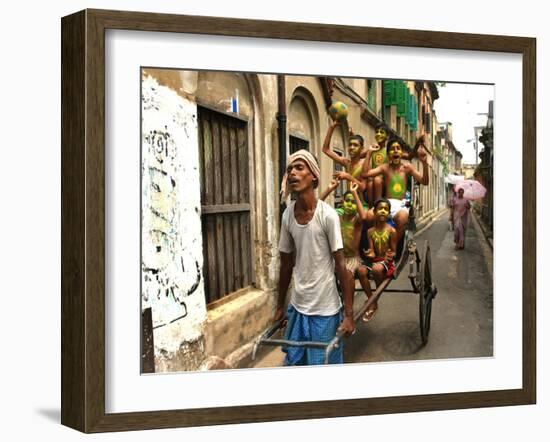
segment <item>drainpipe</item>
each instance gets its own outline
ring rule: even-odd
[[[286,145],[287,133],[286,124],[287,120],[286,109],[286,81],[285,75],[277,75],[278,97],[278,114],[277,112],[278,130],[279,156],[279,182],[280,184],[286,169]],[[280,202],[280,206],[279,221],[281,218],[286,205],[282,202]]]

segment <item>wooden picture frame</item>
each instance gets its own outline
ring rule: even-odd
[[[105,111],[105,30],[114,29],[316,41],[499,52],[521,54],[523,71],[523,156],[532,160],[523,162],[523,213],[536,213],[536,40],[532,38],[298,23],[99,10],[87,10],[62,18],[62,343],[62,424],[86,432],[99,432],[300,419],[530,404],[536,401],[536,218],[525,218],[523,237],[523,323],[522,387],[518,389],[291,403],[109,414],[105,412]]]

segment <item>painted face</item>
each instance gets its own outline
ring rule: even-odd
[[[375,139],[378,144],[380,144],[384,143],[387,139],[387,133],[385,129],[383,128],[377,128],[375,132]]]
[[[348,193],[345,197],[343,204],[344,213],[347,215],[355,215],[357,212],[357,205],[355,201],[355,199],[353,195]]]
[[[299,192],[311,186],[315,178],[314,176],[305,162],[304,160],[298,159],[291,163],[287,168],[287,183],[289,186],[291,191],[295,192]]]
[[[348,150],[351,157],[355,157],[359,155],[361,153],[362,147],[358,140],[354,139],[351,139],[349,143]]]
[[[403,156],[403,151],[401,146],[399,142],[395,142],[390,146],[389,153],[389,157],[390,161],[394,164],[398,164],[401,162],[402,154]]]
[[[384,202],[380,202],[377,206],[375,210],[376,217],[378,220],[385,221],[387,220],[390,212],[390,208],[388,204]]]

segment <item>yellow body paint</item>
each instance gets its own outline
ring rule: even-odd
[[[384,228],[385,229],[379,230],[374,230],[372,233],[372,238],[375,254],[378,257],[384,257],[385,252],[389,248],[390,240],[390,234],[388,230]]]

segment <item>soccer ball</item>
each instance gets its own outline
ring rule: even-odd
[[[331,105],[328,110],[330,117],[334,120],[340,121],[346,119],[348,115],[348,106],[342,102],[338,101],[334,101]]]

